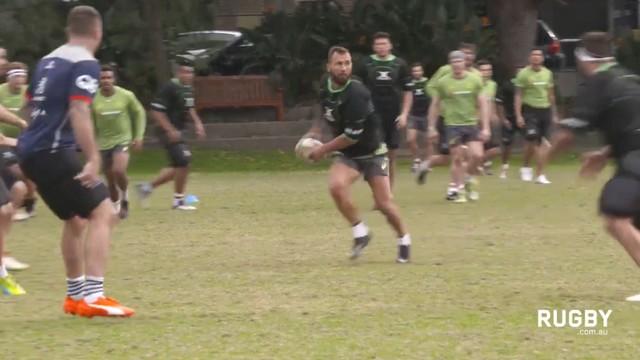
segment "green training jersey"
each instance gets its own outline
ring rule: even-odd
[[[444,77],[452,74],[452,69],[451,65],[447,64],[440,67],[433,75],[427,84],[427,89],[430,96],[437,95],[435,88],[438,81]],[[477,76],[482,81],[482,76],[479,70],[474,67],[471,68],[467,71],[474,76]]]
[[[522,91],[522,103],[531,107],[538,108],[548,108],[552,105],[549,100],[549,93],[554,86],[553,73],[545,67],[543,67],[538,71],[533,70],[529,65],[518,73],[514,82],[515,86]]]
[[[11,92],[7,83],[0,85],[0,104],[8,110],[17,115],[25,102],[25,95],[27,87],[26,85],[21,88],[18,93]],[[20,128],[14,125],[3,122],[0,122],[0,133],[6,136],[15,138],[20,134],[21,130]]]
[[[146,115],[145,110],[133,93],[121,87],[115,86],[114,94],[108,97],[104,96],[100,91],[96,94],[92,106],[92,113],[95,125],[96,136],[100,150],[107,150],[117,146],[131,143],[132,140],[142,140],[145,131],[146,121]]]
[[[479,77],[467,72],[463,78],[457,79],[450,75],[441,78],[435,86],[436,96],[440,97],[443,108],[443,114],[445,125],[450,126],[478,125],[478,111],[477,96],[483,94],[484,85]]]
[[[488,80],[483,83],[484,84],[483,93],[490,103],[495,102],[496,98],[497,90],[497,84],[496,82],[492,80]]]

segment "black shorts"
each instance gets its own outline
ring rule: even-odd
[[[383,135],[383,139],[388,149],[393,150],[398,149],[400,145],[400,132],[397,126],[396,120],[399,115],[399,108],[391,106],[392,107],[386,107],[376,108],[376,111],[379,115],[382,126]]]
[[[173,143],[165,144],[165,148],[167,152],[170,167],[177,168],[184,168],[189,166],[192,159],[192,155],[191,151],[186,143],[182,142]]]
[[[408,119],[408,129],[415,130],[421,132],[427,132],[427,127],[428,129],[426,115],[424,116],[410,115]]]
[[[515,118],[507,118],[511,126],[509,128],[503,124],[501,130],[501,142],[503,146],[511,146],[514,140],[517,133],[522,133],[521,129],[517,126],[517,122]]]
[[[0,146],[0,155],[2,158],[2,162],[3,160],[4,167],[8,167],[18,163],[19,162],[17,154],[15,152],[15,147],[5,146]]]
[[[112,167],[114,154],[119,153],[128,153],[129,149],[129,145],[118,145],[110,149],[100,151],[102,159],[102,167],[104,172]]]
[[[367,181],[376,176],[389,176],[389,161],[387,156],[383,155],[366,158],[355,159],[343,155],[339,155],[334,158],[334,162],[344,164],[362,174],[365,180]]]
[[[438,145],[438,150],[441,155],[449,155],[450,153],[449,144],[447,136],[446,128],[443,117],[439,117],[436,126],[437,130],[439,134]]]
[[[5,166],[0,171],[0,177],[2,178],[2,182],[6,187],[10,191],[17,181],[19,181],[18,179],[9,168]]]
[[[54,153],[44,151],[33,154],[25,159],[21,159],[20,165],[24,174],[35,183],[41,196],[44,201],[57,217],[63,220],[67,220],[77,216],[88,218],[94,209],[98,207],[108,196],[108,189],[102,182],[92,188],[85,187],[74,177],[82,171],[83,165],[78,152],[73,149],[64,149]]]
[[[523,104],[522,113],[525,123],[524,136],[527,141],[541,143],[543,138],[548,138],[551,126],[551,108],[534,108]]]
[[[450,148],[456,146],[465,144],[469,142],[479,141],[479,130],[477,125],[462,125],[458,126],[446,126],[446,134]]]
[[[0,206],[3,206],[9,203],[10,203],[11,199],[10,193],[7,186],[6,187],[4,181],[0,181]],[[6,170],[7,171],[6,167],[2,169],[3,174]]]

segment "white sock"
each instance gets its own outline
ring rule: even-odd
[[[362,221],[352,227],[353,236],[354,238],[358,238],[363,237],[368,235],[368,229],[366,225]]]
[[[4,278],[8,276],[8,273],[4,264],[3,264],[1,265],[0,266],[0,278]]]
[[[119,189],[120,197],[121,200],[128,201],[128,190],[123,191]]]
[[[184,203],[185,195],[183,194],[174,193],[173,204],[174,206],[183,205]]]
[[[509,168],[509,164],[503,164],[502,167],[503,170],[508,170]]]
[[[104,296],[104,277],[97,277],[87,276],[85,282],[84,291],[85,295],[84,300],[87,303],[94,303],[99,298]]]
[[[84,297],[84,293],[85,277],[81,276],[73,279],[68,278],[66,279],[67,285],[67,295],[74,300],[77,301]]]
[[[411,245],[411,238],[409,234],[405,234],[404,236],[398,239],[398,245],[403,245],[407,246]]]
[[[424,160],[426,161],[422,161],[419,166],[419,170],[423,171],[425,170],[429,170],[430,166],[430,164],[429,160]]]

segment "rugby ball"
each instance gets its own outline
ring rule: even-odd
[[[299,140],[295,147],[295,153],[297,157],[307,162],[313,162],[309,157],[313,150],[323,143],[313,138],[306,137]]]

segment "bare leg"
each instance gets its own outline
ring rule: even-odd
[[[467,143],[468,149],[468,165],[467,172],[471,175],[478,175],[479,170],[477,169],[482,165],[484,157],[484,151],[482,142],[476,141]]]
[[[393,200],[391,190],[389,186],[389,183],[384,176],[375,176],[367,180],[372,190],[375,202],[377,207],[385,216],[388,222],[397,234],[398,238],[401,238],[408,233],[401,219],[399,209]]]
[[[390,188],[393,189],[393,187],[395,179],[396,156],[397,150],[389,150],[388,154],[389,162],[389,175],[388,180],[390,184]]]
[[[164,184],[173,180],[176,172],[176,168],[163,168],[160,172],[158,176],[151,182],[151,185],[154,189]]]
[[[0,254],[4,254],[4,243],[10,229],[13,213],[13,206],[10,202],[0,207]],[[2,256],[0,256],[0,267],[2,264]]]
[[[129,162],[129,153],[125,152],[119,152],[114,154],[113,158],[112,171],[114,181],[117,186],[116,191],[118,190],[124,194],[127,190],[128,184],[127,170]],[[118,192],[118,198],[120,195]]]
[[[523,167],[527,167],[526,168],[530,167],[531,161],[536,151],[536,146],[535,142],[531,141],[526,141],[525,143],[524,150],[523,163]]]
[[[66,271],[67,278],[74,279],[84,275],[84,258],[85,258],[83,250],[83,235],[86,229],[87,221],[78,217],[73,218],[65,221],[64,224],[61,246],[62,253]]]
[[[114,217],[113,209],[106,199],[98,207],[94,209],[89,218],[88,230],[84,247],[85,270],[86,276],[97,277],[104,277],[107,263],[112,225]]]
[[[412,159],[415,159],[420,158],[417,139],[417,131],[414,129],[408,129],[407,132],[407,143],[409,147],[410,151],[412,155]]]
[[[175,169],[174,186],[174,190],[176,194],[184,194],[186,190],[187,181],[190,168],[188,167],[181,167]]]
[[[115,203],[119,200],[119,194],[114,174],[112,169],[106,169],[104,173],[107,180],[108,187],[110,198],[111,201]]]
[[[360,176],[359,172],[342,163],[336,162],[331,167],[329,171],[329,191],[339,211],[349,223],[353,226],[361,222],[358,212],[351,198],[350,189],[351,186]],[[389,188],[388,180],[386,178],[387,188]]]
[[[640,268],[640,233],[633,224],[633,219],[629,218],[618,218],[607,216],[604,217],[605,223],[605,227],[610,234],[621,244],[628,254],[634,261]]]

